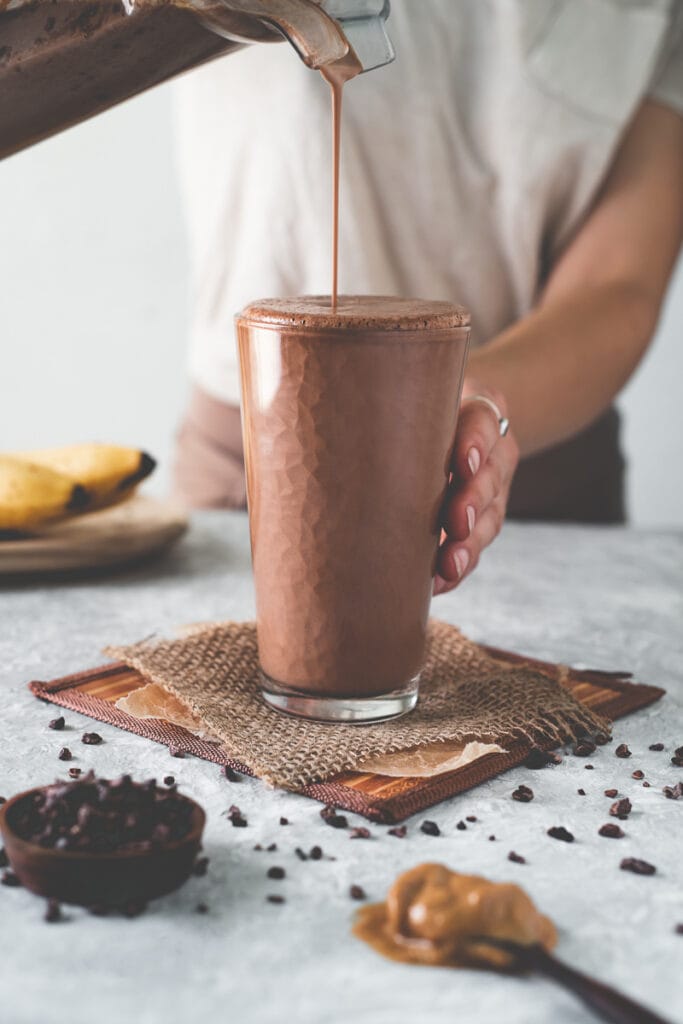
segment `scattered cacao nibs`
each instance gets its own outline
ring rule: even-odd
[[[308,860],[308,856],[303,849],[297,847],[294,852],[297,857],[302,861]]]
[[[94,853],[106,853],[124,849],[146,852],[159,845],[183,838],[191,828],[192,804],[173,790],[158,788],[154,779],[136,784],[128,774],[114,780],[97,779],[92,771],[79,780],[58,782],[38,790],[18,804],[14,827],[20,837],[46,848]]]
[[[126,917],[131,919],[139,916],[145,912],[147,908],[146,902],[140,901],[130,901],[121,907],[121,913]]]
[[[96,732],[87,732],[82,735],[82,743],[89,745],[100,745],[103,741],[102,737]]]
[[[185,753],[182,749],[173,746],[169,746],[168,751],[171,757],[177,758],[181,758],[181,759],[185,757]]]
[[[653,865],[643,860],[635,858],[624,858],[620,864],[620,869],[640,875],[652,875],[656,873],[656,867]]]
[[[472,823],[477,822],[477,817],[473,815],[470,815],[466,817],[466,821]]]
[[[683,935],[683,923],[678,923],[675,927],[674,932],[679,935]]]
[[[632,804],[628,798],[623,798],[616,801],[610,806],[609,813],[612,816],[617,817],[621,820],[626,820],[631,812],[632,810]]]
[[[64,761],[68,761],[72,760],[73,755],[69,748],[63,747],[60,751],[58,755],[59,760]]]
[[[269,868],[267,872],[267,876],[269,879],[280,880],[284,878],[286,874],[285,869],[279,866],[274,866]]]
[[[14,873],[14,872],[8,869],[4,871],[0,877],[0,883],[8,887],[20,887],[21,884],[18,878]]]
[[[651,788],[651,784],[647,781],[643,781],[642,785],[643,785],[644,788]]]
[[[678,767],[683,767],[683,746],[679,746],[675,751],[674,754],[671,758],[671,764]]]
[[[462,831],[467,829],[467,827],[466,823],[462,820],[456,824],[456,829]]]
[[[561,757],[553,752],[544,751],[539,748],[532,748],[529,752],[523,763],[524,767],[534,770],[540,769],[550,765],[555,765],[561,763]]]
[[[512,799],[519,802],[528,803],[534,799],[534,794],[531,788],[523,784],[522,784],[512,792]]]
[[[195,877],[204,877],[207,873],[209,861],[209,857],[200,857],[195,861],[192,872]]]
[[[48,899],[44,916],[44,920],[48,923],[54,923],[61,922],[63,919],[59,902],[54,898]]]
[[[574,835],[562,826],[548,828],[547,832],[548,836],[555,839],[570,843],[574,841]]]
[[[166,775],[163,780],[164,785],[171,786],[175,785],[175,777],[171,775]]]
[[[404,825],[400,825],[389,829],[388,834],[397,838],[405,838],[407,834],[407,827]]]
[[[65,719],[62,715],[48,722],[48,726],[51,730],[60,731],[65,728]]]
[[[618,794],[618,790],[615,788],[611,788],[604,791],[604,795],[611,799],[615,798]]]
[[[621,743],[615,750],[615,756],[619,758],[625,759],[631,757],[632,753],[629,748],[625,743]]]
[[[514,863],[522,864],[526,864],[526,859],[522,856],[518,854],[514,851],[510,851],[508,855],[508,860]]]
[[[598,831],[599,836],[618,839],[622,838],[626,835],[619,825],[612,823],[605,823]]]
[[[421,823],[420,829],[424,834],[435,837],[441,835],[441,831],[437,823],[430,820],[426,820]]]
[[[596,745],[591,739],[583,738],[575,743],[572,749],[573,756],[585,757],[595,752],[596,748]]]
[[[672,786],[666,786],[663,788],[663,792],[666,798],[669,799],[677,800],[683,796],[683,783],[679,782]]]
[[[82,773],[82,769],[78,767],[73,767],[68,769],[68,774],[71,779],[78,779]]]
[[[247,819],[242,814],[239,808],[235,805],[231,805],[227,813],[228,818],[231,822],[232,826],[242,828],[247,826]]]
[[[309,854],[309,858],[316,861],[322,859],[323,855],[322,847],[315,845],[310,849]]]
[[[651,751],[660,752],[664,750],[664,744],[660,742],[657,742],[650,745],[648,749]]]
[[[281,904],[285,903],[285,899],[282,895],[276,894],[268,894],[266,897],[266,901],[272,904]]]
[[[285,826],[289,825],[289,820],[285,817],[280,817],[279,822],[280,826]]]
[[[348,821],[345,816],[337,813],[337,809],[334,807],[329,805],[320,810],[320,816],[328,826],[339,829],[344,829],[348,827]]]
[[[636,780],[640,780],[644,779],[644,772],[641,770],[634,770],[631,777]]]
[[[495,841],[496,839],[495,835],[489,835],[488,840],[489,841]]]
[[[254,845],[253,850],[256,851],[262,851],[263,849],[262,845],[259,843],[258,843]]]
[[[586,793],[584,789],[580,788],[577,791],[578,795],[582,796],[586,796]]]
[[[4,868],[9,866],[9,860],[7,856],[6,852],[3,847],[0,847],[0,868]]]
[[[359,901],[365,900],[367,898],[364,890],[360,885],[352,884],[349,889],[349,894],[351,899]]]
[[[203,902],[198,902],[195,908],[195,912],[203,915],[209,913],[209,906]]]
[[[583,766],[585,770],[594,770],[594,765],[592,764],[587,764]]]
[[[349,837],[351,839],[371,839],[371,834],[369,829],[365,827],[355,827],[351,829]]]
[[[273,852],[277,851],[277,843],[273,842],[266,847],[266,851],[269,852]]]
[[[234,783],[238,783],[242,781],[242,776],[238,773],[229,765],[225,765],[223,768],[223,776],[229,781]]]

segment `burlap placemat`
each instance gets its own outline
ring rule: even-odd
[[[432,620],[429,627],[427,657],[422,676],[420,696],[416,710],[401,719],[367,726],[326,725],[283,716],[264,703],[259,694],[256,631],[253,623],[221,623],[201,627],[178,639],[142,642],[129,646],[108,648],[106,654],[119,659],[178,698],[196,715],[208,732],[220,738],[226,750],[256,774],[271,784],[294,790],[359,767],[371,757],[446,740],[459,741],[478,740],[506,745],[518,740],[557,745],[583,734],[609,730],[608,722],[575,700],[569,691],[548,676],[525,665],[511,667],[486,653],[453,626]]]

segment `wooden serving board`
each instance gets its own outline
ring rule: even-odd
[[[529,743],[517,742],[506,752],[489,754],[458,769],[428,778],[393,777],[357,772],[345,772],[325,782],[307,786],[302,793],[321,802],[358,813],[377,822],[394,823],[460,792],[467,790],[521,763],[530,751]],[[37,697],[221,765],[227,765],[244,774],[253,774],[248,768],[228,756],[218,744],[200,739],[182,728],[160,720],[134,718],[115,707],[116,701],[145,684],[146,680],[136,671],[121,663],[114,663],[48,682],[31,682],[30,689]],[[577,700],[609,719],[625,716],[658,700],[666,692],[658,687],[629,682],[630,673],[574,670],[485,646],[486,653],[511,664],[525,664],[548,675],[568,688]]]
[[[81,515],[45,528],[24,538],[0,541],[0,576],[38,575],[113,568],[132,563],[163,551],[180,538],[189,526],[187,516],[178,506],[148,496],[136,494],[115,506]]]

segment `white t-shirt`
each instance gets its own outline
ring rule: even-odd
[[[450,299],[463,303],[472,312],[474,345],[482,343],[531,309],[546,269],[585,214],[611,160],[621,134],[642,98],[648,94],[683,112],[683,1],[669,0],[393,0],[388,29],[396,49],[395,63],[355,78],[345,89],[341,168],[340,291]],[[195,382],[213,396],[236,404],[240,399],[233,317],[247,302],[262,297],[329,292],[331,273],[331,108],[328,85],[303,65],[288,45],[254,45],[189,74],[175,85],[180,171],[187,209],[194,283],[190,370]]]

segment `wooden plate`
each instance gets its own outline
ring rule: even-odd
[[[165,550],[185,532],[188,526],[187,516],[179,506],[147,496],[137,494],[118,505],[82,515],[43,529],[24,539],[0,540],[0,576],[52,573],[89,570],[121,566]]]

